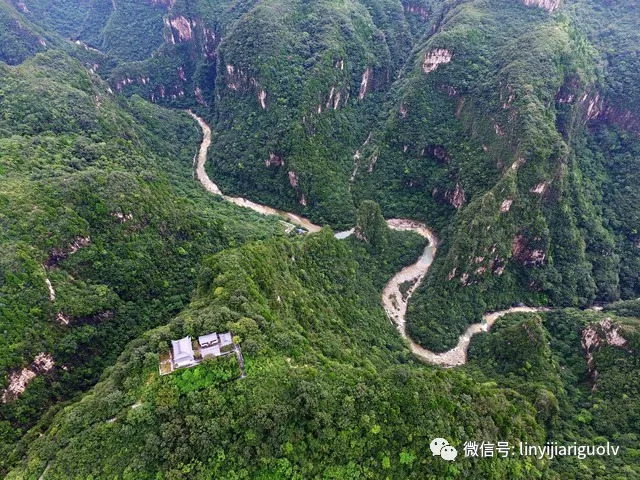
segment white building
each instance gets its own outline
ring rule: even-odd
[[[220,334],[214,333],[202,336],[200,336],[198,340],[200,347],[200,351],[202,358],[209,356],[219,356],[229,349],[224,349],[233,343],[232,337],[230,332]]]
[[[207,334],[198,338],[202,358],[209,356],[218,356],[221,354],[220,347],[220,343],[219,338],[217,333]]]
[[[186,337],[176,341],[172,341],[173,355],[173,362],[176,368],[192,365],[195,363],[195,357],[193,349],[191,337]]]

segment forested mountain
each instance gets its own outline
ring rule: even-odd
[[[249,239],[263,238],[280,230],[277,222],[243,212],[211,199],[191,181],[191,164],[199,133],[189,116],[162,110],[136,97],[130,100],[115,97],[104,82],[65,54],[52,51],[13,67],[0,64],[0,174],[2,178],[0,185],[0,328],[4,333],[0,342],[0,369],[3,389],[12,382],[9,373],[28,365],[42,352],[47,352],[56,362],[46,377],[37,377],[17,401],[3,402],[0,411],[2,459],[6,459],[7,449],[54,402],[66,400],[98,379],[105,365],[112,363],[126,344],[150,327],[163,324],[188,303],[201,257]]]
[[[637,444],[640,427],[638,372],[640,269],[640,10],[633,0],[0,0],[0,332],[0,474],[22,478],[640,478]],[[436,432],[459,448],[469,440],[621,444],[624,454],[616,458],[536,460],[515,457],[445,462],[430,455],[429,443]],[[389,230],[381,216],[423,222],[434,230],[435,257],[427,275],[401,284],[408,336],[419,346],[407,345],[386,317],[379,297],[389,278],[417,259],[424,246],[418,236]],[[156,366],[172,338],[231,330],[245,357],[246,378],[236,379],[240,367],[229,358],[161,377]],[[258,215],[211,195],[194,180],[201,131],[185,109],[202,116],[214,131],[205,169],[223,192],[301,215],[337,231],[356,227],[350,239],[336,240],[330,228],[300,238],[275,217]],[[522,304],[549,309],[502,317],[488,335],[473,336],[466,366],[447,370],[419,362],[407,346],[443,353],[455,347],[464,331],[491,312]]]
[[[616,313],[638,315],[638,304],[617,307],[605,315],[566,310],[532,317],[508,317],[495,333],[472,347],[470,364],[463,371],[426,368],[412,358],[378,307],[380,284],[392,270],[407,261],[399,252],[411,252],[410,242],[391,237],[391,255],[372,255],[355,239],[346,244],[326,231],[303,240],[269,241],[219,253],[205,262],[195,297],[190,306],[167,325],[151,331],[129,345],[115,366],[83,400],[57,414],[47,434],[32,441],[28,459],[7,478],[32,478],[46,471],[46,478],[326,478],[345,479],[368,478],[581,478],[638,478],[640,467],[633,459],[637,449],[639,320],[617,318]],[[588,443],[613,440],[627,450],[622,457],[559,460],[553,461],[517,458],[462,459],[450,465],[427,452],[435,431],[461,448],[467,438],[543,444],[545,440]],[[240,379],[235,356],[227,362],[214,361],[170,376],[157,376],[158,361],[170,339],[230,328],[241,338],[247,377]],[[587,365],[582,348],[580,332],[591,328],[599,340]],[[612,328],[628,342],[622,348],[606,341]],[[604,320],[614,318],[614,327]]]
[[[448,348],[467,323],[478,320],[483,311],[519,302],[574,306],[637,296],[640,290],[636,203],[639,195],[634,181],[640,124],[638,118],[638,17],[635,2],[568,1],[564,2],[476,1],[472,2],[326,1],[307,2],[298,0],[140,3],[135,15],[127,2],[114,2],[106,21],[95,22],[98,3],[85,8],[87,27],[72,33],[54,24],[55,10],[28,6],[28,18],[102,50],[83,61],[110,81],[113,90],[175,107],[192,107],[215,123],[216,145],[209,164],[211,174],[226,191],[307,215],[316,221],[342,227],[350,225],[361,199],[376,199],[387,215],[423,219],[440,231],[443,246],[428,282],[422,287],[410,312],[410,331],[424,345],[438,349]],[[132,48],[150,48],[147,54],[121,53],[105,39],[115,35]],[[133,19],[145,15],[132,29],[119,16]],[[151,49],[152,34],[163,33]]]

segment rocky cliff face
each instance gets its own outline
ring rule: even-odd
[[[624,337],[620,326],[613,323],[611,318],[607,317],[599,322],[588,326],[582,330],[581,341],[584,350],[589,372],[594,383],[593,387],[595,390],[598,372],[595,366],[594,358],[594,354],[601,349],[607,346],[611,346],[619,348],[626,348],[628,343]]]
[[[221,38],[220,34],[216,31],[217,25],[210,24],[197,13],[189,14],[188,10],[174,11],[173,2],[166,3],[168,12],[163,18],[163,33],[164,43],[152,57],[142,62],[120,65],[110,73],[109,82],[115,90],[126,95],[137,94],[151,101],[181,107],[190,106],[194,104],[206,107],[212,104],[213,84],[216,73],[217,51]]]
[[[18,11],[14,10],[11,6],[0,4],[0,30],[3,34],[0,43],[0,61],[4,62],[10,65],[15,65],[21,63],[29,57],[46,50],[49,46],[47,41],[37,27],[24,18],[30,14],[25,4],[17,3],[16,7]],[[25,15],[20,16],[20,12]]]
[[[446,49],[439,48],[428,52],[424,56],[424,60],[422,65],[423,71],[427,74],[437,69],[440,65],[445,64],[450,62],[453,56],[452,52]]]
[[[414,3],[407,2],[403,4],[404,10],[409,14],[413,15],[419,18],[421,21],[426,22],[429,18],[429,13],[428,9],[424,6]]]
[[[164,17],[164,23],[167,28],[165,30],[165,41],[170,44],[175,45],[176,43],[192,41],[193,36],[193,32],[192,28],[196,26],[197,22],[193,20],[190,20],[183,16],[172,17]]]
[[[12,401],[19,397],[26,389],[29,383],[35,379],[40,374],[46,373],[50,371],[54,368],[55,363],[52,356],[46,353],[39,353],[29,366],[14,372],[9,375],[8,386],[2,392],[0,399],[2,403],[7,403]]]
[[[536,6],[543,9],[547,10],[549,12],[553,12],[560,7],[560,0],[523,0],[524,4],[528,6]]]

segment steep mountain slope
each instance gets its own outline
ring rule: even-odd
[[[531,316],[513,315],[505,318],[491,334],[474,339],[469,353],[471,362],[468,368],[473,368],[502,385],[518,390],[536,405],[538,421],[547,428],[547,441],[556,442],[560,445],[603,443],[608,441],[621,447],[621,454],[604,458],[596,456],[580,459],[573,456],[558,457],[552,462],[553,478],[639,478],[640,466],[633,458],[638,453],[637,438],[640,428],[638,423],[640,387],[637,376],[640,323],[638,316],[640,301],[614,303],[603,314],[566,309]]]
[[[541,428],[534,422],[534,409],[508,390],[477,384],[464,374],[425,369],[414,364],[379,305],[379,283],[404,261],[394,233],[388,255],[371,256],[357,240],[339,241],[325,231],[300,241],[271,241],[223,252],[207,260],[193,305],[167,326],[151,331],[130,346],[104,381],[80,403],[59,414],[49,432],[34,441],[28,460],[7,478],[38,475],[47,469],[46,479],[108,475],[141,478],[283,478],[423,478],[432,474],[440,478],[474,472],[476,478],[504,478],[521,469],[519,460],[489,461],[473,466],[467,461],[452,466],[426,454],[433,431],[456,440],[466,431],[489,437],[498,434],[510,439],[541,440]],[[239,339],[245,360],[247,378],[225,381],[215,380],[226,365],[219,361],[162,377],[158,375],[158,356],[167,350],[168,338],[232,329]],[[522,478],[535,478],[544,463],[533,465]]]
[[[37,0],[6,0],[16,5],[26,18],[38,24],[42,27],[65,38],[81,42],[124,61],[135,61],[147,59],[159,48],[163,40],[162,30],[163,16],[168,10],[169,2],[121,0],[55,0],[51,1]]]
[[[12,4],[2,1],[0,4],[0,61],[10,65],[18,64],[37,53],[45,50],[51,41],[50,36],[37,26],[26,20]]]
[[[346,227],[352,220],[354,209],[350,197],[348,179],[353,165],[347,152],[352,152],[367,134],[368,117],[375,108],[376,91],[388,84],[392,68],[389,51],[381,31],[375,27],[365,8],[354,2],[325,2],[301,3],[284,0],[261,4],[239,23],[219,46],[219,64],[226,70],[217,76],[216,128],[219,134],[212,161],[217,176],[225,186],[241,192],[248,192],[264,201],[289,207],[298,204],[300,209],[319,221]]]
[[[492,2],[476,2],[453,9],[419,52],[411,74],[401,90],[385,141],[389,152],[373,152],[378,159],[367,180],[369,191],[380,192],[379,184],[390,185],[393,204],[408,191],[418,201],[402,206],[422,210],[430,222],[443,224],[447,218],[440,255],[420,296],[411,308],[408,331],[427,347],[438,349],[450,347],[469,322],[479,320],[482,313],[517,301],[540,302],[548,301],[585,306],[595,297],[594,281],[586,258],[584,240],[579,230],[567,194],[567,178],[573,171],[566,168],[569,147],[556,125],[555,110],[566,110],[565,103],[555,98],[567,78],[578,76],[585,90],[595,79],[585,42],[567,21],[540,8],[507,1],[498,10]],[[569,118],[580,123],[589,101],[572,106]],[[450,205],[448,214],[439,204]],[[572,94],[582,99],[582,91]],[[602,220],[588,218],[594,224]]]
[[[0,66],[0,228],[0,330],[4,332],[0,341],[0,435],[3,462],[8,459],[6,449],[56,401],[64,400],[95,383],[105,366],[111,364],[128,341],[152,326],[163,324],[188,302],[201,256],[248,239],[262,238],[282,230],[276,221],[253,215],[210,198],[192,179],[192,163],[200,133],[190,116],[166,111],[135,98],[128,101],[114,97],[102,81],[62,52],[47,52],[14,67]]]
[[[302,240],[266,241],[219,253],[206,261],[193,303],[168,325],[151,331],[131,344],[101,383],[80,402],[59,413],[44,436],[34,439],[27,458],[7,478],[32,477],[46,471],[46,479],[108,475],[138,478],[382,478],[576,478],[636,478],[640,470],[636,456],[638,382],[636,378],[640,320],[593,313],[559,311],[539,316],[508,315],[493,334],[477,337],[472,344],[472,362],[462,370],[442,370],[416,365],[379,306],[379,283],[417,250],[401,246],[397,232],[391,235],[388,253],[374,256],[358,240],[338,241],[327,230]],[[170,339],[232,329],[243,351],[247,377],[240,379],[235,358],[218,360],[165,376],[158,375],[158,358],[167,352]],[[577,466],[577,459],[537,460],[516,455],[478,459],[463,458],[463,442],[506,441],[517,449],[519,441],[541,445],[550,440],[602,444],[608,440],[624,448],[617,457],[594,457]],[[429,444],[434,435],[444,436],[460,449],[456,463],[448,463],[430,455]],[[621,315],[637,315],[637,305],[619,306]],[[618,406],[623,383],[627,395]],[[615,414],[615,425],[606,421]]]
[[[388,214],[418,217],[443,228],[441,250],[431,273],[410,308],[408,323],[411,335],[429,349],[444,350],[452,347],[467,324],[478,321],[485,311],[498,309],[517,302],[585,306],[595,300],[606,301],[637,296],[637,277],[619,261],[624,251],[627,260],[635,264],[639,249],[631,245],[638,220],[630,207],[638,191],[631,186],[621,202],[613,199],[621,194],[617,188],[599,194],[599,187],[627,182],[638,168],[637,152],[638,138],[631,119],[621,123],[617,118],[634,119],[633,107],[622,115],[612,113],[619,98],[607,82],[612,73],[597,68],[606,54],[601,41],[591,43],[585,36],[589,19],[579,22],[536,6],[527,6],[514,2],[475,2],[450,9],[416,56],[411,72],[397,83],[393,110],[380,140],[374,137],[360,154],[363,176],[356,178],[358,196],[378,199]],[[606,141],[596,139],[604,129],[611,135],[620,128],[625,144],[616,152],[625,156],[626,168],[580,147],[586,142],[608,145]],[[621,14],[627,21],[616,31],[616,42],[631,50],[638,40],[627,24],[639,23],[631,2],[618,6],[623,12],[605,13],[610,20]],[[610,210],[624,210],[625,226],[612,224]],[[633,75],[629,72],[624,81],[634,98]],[[635,57],[622,55],[627,62]]]
[[[124,477],[139,478],[638,478],[638,301],[615,303],[601,313],[568,309],[501,318],[492,334],[473,337],[467,367],[448,371],[418,364],[380,308],[380,293],[386,279],[417,255],[420,239],[388,233],[380,214],[418,219],[437,229],[441,240],[433,266],[408,305],[408,333],[434,352],[450,349],[468,325],[480,321],[483,313],[519,303],[578,308],[640,296],[640,56],[640,18],[635,0],[219,0],[108,0],[0,1],[0,332],[0,472],[14,478]],[[309,216],[315,222],[350,228],[357,217],[372,229],[339,243],[329,230],[301,239],[284,238],[278,220],[261,218],[209,196],[193,179],[193,158],[200,136],[191,117],[147,103],[195,110],[215,127],[208,171],[224,191]],[[427,448],[436,431],[462,450],[465,441],[618,443],[624,450],[619,458],[550,461],[518,458],[447,463],[431,456]],[[169,339],[224,329],[233,331],[245,354],[247,377],[235,381],[239,367],[232,358],[162,377],[155,372]],[[203,257],[216,253],[204,263],[195,297],[191,297]],[[368,247],[356,239],[376,238]]]
[[[146,61],[107,69],[113,88],[126,94],[137,93],[151,100],[175,106],[194,106],[214,123],[216,148],[211,152],[210,175],[229,193],[243,194],[267,204],[303,213],[317,222],[345,228],[352,220],[355,205],[369,198],[379,201],[386,215],[418,218],[441,230],[441,254],[410,309],[409,332],[425,346],[438,350],[449,348],[466,325],[478,321],[483,312],[520,302],[580,306],[639,295],[637,217],[632,208],[639,193],[632,179],[637,168],[638,130],[637,53],[639,22],[633,2],[618,2],[612,9],[597,0],[565,2],[476,1],[472,2],[386,1],[305,2],[292,0],[270,0],[261,2],[173,3],[165,17],[165,42],[156,56]]]
[[[318,222],[346,226],[354,217],[354,205],[350,198],[348,180],[351,174],[353,152],[371,130],[370,126],[381,104],[378,93],[385,90],[399,71],[411,46],[411,32],[400,3],[396,1],[340,2],[305,2],[297,0],[272,0],[265,2],[226,1],[215,3],[178,1],[155,6],[165,8],[163,26],[137,20],[138,14],[122,14],[136,22],[136,29],[130,29],[112,13],[103,32],[120,28],[118,35],[123,44],[145,47],[138,34],[144,30],[151,37],[162,31],[164,42],[152,57],[140,55],[137,62],[121,62],[114,68],[112,59],[131,60],[105,43],[88,43],[105,54],[92,57],[86,64],[109,80],[114,91],[130,95],[136,93],[152,101],[176,107],[195,107],[200,114],[215,119],[221,148],[215,157],[218,181],[231,193],[247,193],[264,202],[306,213]],[[40,11],[38,17],[43,25],[52,24]],[[245,140],[241,146],[235,140],[239,135]],[[89,42],[82,35],[71,36]]]

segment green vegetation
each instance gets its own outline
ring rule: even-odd
[[[640,479],[639,383],[640,297],[640,21],[635,0],[563,0],[553,13],[520,0],[170,0],[0,0],[0,391],[21,371],[38,371],[24,391],[7,395],[0,404],[0,474],[13,478],[84,478],[359,479],[363,478]],[[423,284],[408,303],[407,330],[417,342],[438,352],[452,347],[463,330],[487,312],[521,303],[554,307],[547,313],[504,316],[488,335],[474,336],[465,367],[447,370],[419,364],[384,313],[379,295],[389,278],[420,255],[425,239],[388,229],[383,216],[423,220],[439,233],[438,253]],[[210,122],[214,133],[207,169],[223,191],[296,213],[339,230],[355,226],[355,236],[338,242],[329,227],[305,237],[283,235],[281,223],[235,207],[205,192],[193,178],[193,161],[201,132],[186,113],[166,110],[147,101],[179,109],[191,108]],[[517,457],[447,462],[431,456],[428,446],[435,434],[446,438],[461,451],[467,441],[615,443],[623,452],[615,458],[536,460]],[[160,377],[157,364],[172,338],[231,330],[244,352],[246,379],[233,355]],[[47,371],[31,363],[42,353],[52,355],[54,366]],[[581,309],[604,302],[603,313]]]
[[[144,60],[160,47],[163,41],[163,18],[168,6],[165,2],[124,0],[25,0],[21,2],[23,17],[48,30],[71,40],[78,40],[109,55],[124,61]]]
[[[0,4],[0,61],[12,65],[20,63],[29,57],[46,49],[47,43],[51,41],[49,36],[36,26],[22,18],[19,13],[12,4],[2,1]]]
[[[409,311],[408,330],[424,346],[440,351],[452,347],[458,335],[487,309],[502,308],[519,302],[577,307],[639,295],[639,269],[636,171],[639,127],[636,56],[639,25],[630,0],[606,7],[598,0],[570,1],[555,12],[509,0],[473,3],[381,0],[301,2],[296,0],[271,0],[263,2],[174,3],[165,17],[189,25],[190,39],[171,26],[171,36],[152,58],[105,69],[112,85],[128,95],[135,94],[175,107],[192,107],[213,122],[216,146],[210,153],[209,174],[227,193],[247,195],[260,202],[304,214],[317,223],[350,228],[358,204],[367,199],[377,200],[386,216],[420,219],[437,229],[443,242],[427,282],[419,289]],[[441,49],[451,54],[450,60],[425,74],[424,60]],[[368,80],[360,99],[363,76]]]
[[[222,252],[206,261],[192,304],[168,325],[154,329],[129,345],[116,365],[82,401],[59,413],[43,437],[33,439],[28,458],[8,478],[39,475],[46,467],[49,479],[107,474],[135,478],[435,478],[593,478],[635,478],[640,468],[636,458],[638,384],[636,377],[640,319],[613,318],[628,343],[623,349],[606,343],[604,330],[591,367],[598,370],[595,390],[580,339],[585,326],[603,320],[605,315],[566,310],[538,315],[510,315],[499,322],[491,334],[478,336],[471,344],[469,365],[461,369],[445,370],[417,365],[380,309],[378,279],[386,280],[399,266],[419,253],[417,238],[409,250],[399,246],[413,237],[391,231],[389,254],[372,256],[364,244],[356,240],[338,241],[326,230],[309,238],[269,240]],[[622,448],[619,457],[541,461],[516,456],[472,461],[461,456],[452,466],[431,456],[428,447],[435,431],[461,450],[466,440],[542,443],[550,441],[602,444],[608,440]],[[237,335],[246,360],[247,378],[229,381],[228,368],[237,368],[234,356],[162,377],[157,374],[158,359],[172,338],[228,329]]]
[[[537,315],[508,315],[498,323],[491,335],[483,335],[474,340],[469,351],[470,361],[468,368],[496,381],[498,385],[520,391],[536,408],[538,421],[547,427],[547,440],[565,444],[577,443],[585,445],[610,443],[621,447],[620,455],[614,457],[578,459],[568,457],[551,461],[552,474],[548,478],[572,478],[578,480],[595,478],[640,478],[637,438],[640,433],[638,421],[640,388],[637,373],[640,348],[640,319],[613,315],[613,327],[626,342],[622,347],[611,344],[607,339],[606,319],[612,316],[566,309]],[[587,352],[584,348],[585,331],[588,327],[597,333],[598,342]],[[628,315],[626,301],[612,306],[611,310]],[[589,353],[593,359],[587,362]]]
[[[64,401],[95,383],[106,366],[112,364],[127,343],[149,328],[163,324],[188,304],[202,256],[252,239],[263,238],[281,230],[277,221],[247,213],[212,198],[192,179],[192,159],[200,139],[199,129],[188,115],[171,113],[135,98],[128,101],[111,96],[105,84],[63,53],[48,52],[15,67],[0,67],[0,177],[0,249],[0,332],[0,387],[6,388],[9,373],[29,364],[40,351],[52,354],[56,369],[34,381],[16,401],[0,405],[2,463],[8,460],[7,450],[53,403]],[[47,278],[54,288],[55,300],[51,302]]]
[[[474,465],[465,460],[452,467],[427,453],[433,431],[441,432],[458,446],[469,433],[541,441],[543,431],[534,419],[534,409],[511,391],[484,385],[459,372],[430,369],[417,365],[381,309],[379,280],[384,281],[411,257],[418,257],[422,238],[391,232],[389,254],[372,256],[359,240],[337,241],[329,230],[301,240],[271,240],[220,253],[206,261],[196,295],[190,307],[168,325],[149,332],[127,348],[116,365],[84,400],[60,413],[44,436],[33,440],[28,460],[7,478],[38,475],[49,465],[47,478],[111,475],[140,478],[355,478],[388,476],[392,478],[451,478],[472,472],[479,478],[504,478],[525,469],[519,461],[489,461]],[[218,361],[203,366],[201,375],[187,370],[161,377],[157,374],[158,354],[166,350],[170,338],[228,329],[238,336],[246,360],[247,378],[218,384],[201,380]],[[536,478],[546,465],[533,462],[521,478]],[[413,246],[408,252],[399,245],[410,238]],[[186,376],[199,378],[186,382]]]
[[[355,229],[355,235],[366,242],[370,246],[373,251],[380,252],[384,251],[388,247],[389,239],[389,229],[386,223],[379,205],[372,201],[363,201],[359,208],[357,218]]]
[[[191,392],[207,388],[218,387],[227,382],[238,379],[241,374],[237,359],[235,355],[230,357],[229,356],[211,359],[207,359],[201,364],[196,367],[183,370],[177,372],[171,376],[171,380],[181,395],[185,395]]]
[[[409,308],[408,332],[425,347],[440,351],[453,347],[462,331],[486,312],[519,303],[584,307],[595,301],[609,301],[637,296],[637,250],[634,246],[636,218],[634,207],[637,191],[631,186],[637,166],[637,138],[632,131],[620,132],[619,116],[603,112],[613,100],[601,100],[608,86],[597,66],[605,53],[601,41],[590,43],[587,34],[592,27],[588,19],[552,14],[511,2],[497,12],[493,5],[482,3],[457,10],[444,18],[442,31],[429,38],[420,51],[419,60],[438,48],[447,48],[453,53],[452,61],[425,75],[419,62],[405,82],[400,83],[383,142],[386,153],[372,142],[370,148],[379,157],[373,172],[363,185],[366,195],[377,199],[387,213],[421,218],[441,229],[442,244],[427,281],[422,285]],[[628,27],[635,17],[615,31],[616,45],[634,45],[638,36]],[[419,210],[410,202],[401,203],[409,190],[423,206]],[[598,21],[615,16],[608,11],[600,11]],[[618,135],[625,139],[623,145],[606,141]],[[459,207],[453,215],[456,194]]]

